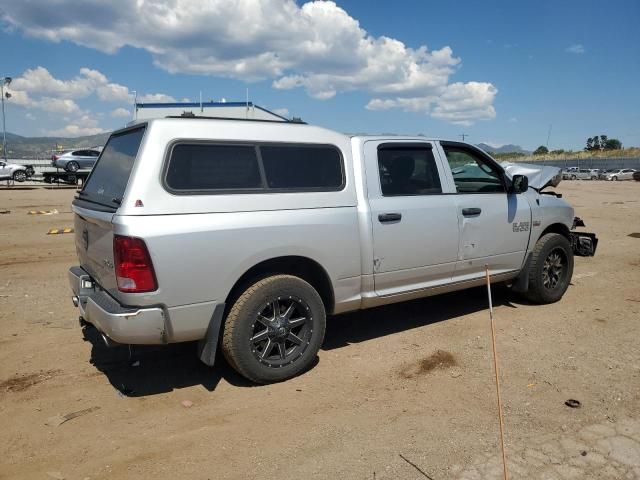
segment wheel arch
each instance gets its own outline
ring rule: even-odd
[[[304,256],[281,256],[262,261],[249,269],[236,281],[226,298],[226,312],[230,309],[235,301],[252,283],[272,275],[283,274],[293,275],[304,280],[316,289],[322,300],[328,314],[333,312],[335,304],[332,282],[326,270],[316,261]]]
[[[536,242],[545,235],[549,233],[557,233],[562,235],[570,241],[571,241],[570,233],[570,229],[565,224],[561,223],[553,223],[545,228],[541,233],[536,241]]]

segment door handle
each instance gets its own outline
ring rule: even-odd
[[[399,213],[386,213],[384,214],[380,214],[378,215],[378,219],[380,223],[384,223],[399,222],[403,216]]]
[[[476,216],[481,214],[481,208],[478,208],[475,207],[471,208],[463,208],[462,211],[463,216],[467,217],[468,216]]]

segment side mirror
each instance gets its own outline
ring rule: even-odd
[[[513,176],[512,181],[512,193],[518,194],[528,191],[528,177],[525,175],[517,175],[519,174]]]

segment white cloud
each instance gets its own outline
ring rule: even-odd
[[[517,123],[518,121],[517,117],[512,117],[507,121],[510,123]]]
[[[457,82],[444,87],[439,95],[422,97],[404,98],[400,97],[383,99],[374,98],[367,104],[366,108],[372,110],[387,110],[393,108],[400,108],[406,111],[428,113],[435,118],[442,119],[458,125],[469,126],[477,120],[495,119],[496,114],[493,102],[498,90],[490,83],[473,82],[463,83]]]
[[[76,137],[89,135],[93,135],[105,132],[105,130],[97,125],[97,121],[93,118],[87,115],[80,117],[77,122],[71,123],[60,129],[47,131],[46,134],[50,136],[71,137]]]
[[[38,119],[37,118],[36,116],[29,112],[28,111],[25,115],[26,118],[33,121],[34,120]]]
[[[565,52],[575,54],[584,54],[586,51],[585,47],[581,44],[573,44],[565,49]]]
[[[115,118],[122,118],[131,117],[131,112],[124,108],[120,107],[115,109],[111,112],[111,116]]]
[[[450,83],[449,78],[462,63],[448,46],[432,51],[423,45],[413,49],[397,39],[384,36],[375,37],[362,28],[357,20],[331,1],[312,1],[299,5],[293,0],[208,0],[114,0],[110,2],[88,2],[79,9],[76,0],[32,0],[28,2],[4,2],[2,17],[6,25],[23,30],[29,35],[57,42],[65,40],[110,53],[127,46],[146,50],[152,55],[155,65],[170,72],[222,76],[248,81],[271,79],[275,89],[303,88],[312,98],[324,100],[346,91],[365,91],[373,96],[367,108],[397,108],[427,112],[437,118],[464,124],[496,116],[492,104],[497,89],[488,82]],[[82,74],[73,90],[82,91],[83,85],[90,81],[104,89],[109,85],[102,77],[87,72]],[[153,101],[167,101],[156,97]]]
[[[159,103],[176,102],[176,99],[172,96],[161,93],[157,93],[153,94],[146,94],[138,97],[137,101],[140,103]]]

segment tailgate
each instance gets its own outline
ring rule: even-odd
[[[113,246],[113,228],[112,219],[114,214],[110,212],[104,212],[86,209],[74,205],[73,209],[75,214],[74,219],[76,251],[81,265],[101,287],[114,295],[117,291],[117,286],[114,267]]]

